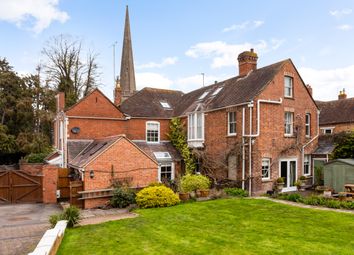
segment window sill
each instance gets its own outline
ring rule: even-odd
[[[227,137],[236,137],[237,135],[237,133],[233,133],[235,134],[227,134],[226,138]]]
[[[284,134],[284,137],[287,138],[295,138],[297,137],[293,134]]]
[[[294,100],[294,97],[293,96],[289,97],[291,96],[284,96],[284,99],[287,99]]]
[[[159,144],[161,142],[159,141],[155,142],[147,141],[146,142],[146,143],[151,144]]]
[[[262,177],[262,183],[266,183],[271,182],[273,181],[270,179],[263,179]]]

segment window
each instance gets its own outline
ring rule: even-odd
[[[160,130],[160,123],[158,122],[147,122],[146,125],[146,141],[149,142],[154,143],[158,143],[160,138],[159,136]]]
[[[208,95],[209,91],[205,91],[198,99],[200,100],[203,99]]]
[[[204,117],[203,113],[199,112],[200,113],[194,113],[189,115],[188,120],[188,140],[203,140],[204,138]]]
[[[224,87],[220,87],[218,88],[213,92],[212,96],[214,96],[218,94],[223,88]]]
[[[310,126],[311,120],[311,116],[308,112],[305,117],[305,133],[306,137],[310,137],[310,131],[311,133]]]
[[[160,101],[161,106],[164,108],[171,108],[168,102],[162,102]]]
[[[284,92],[284,96],[287,97],[288,97],[292,98],[293,96],[293,78],[289,76],[285,76],[284,79],[285,88]]]
[[[269,158],[265,158],[263,159],[262,160],[262,180],[265,180],[270,179],[270,160]]]
[[[293,113],[291,112],[285,112],[285,135],[289,135],[289,136],[293,135]]]
[[[173,163],[166,163],[164,164],[160,164],[159,167],[159,181],[169,181],[174,179]]]
[[[228,112],[228,135],[236,135],[236,112]]]
[[[333,132],[333,127],[328,128],[330,127],[326,128],[321,128],[321,129],[324,135],[325,134],[332,134]]]
[[[310,156],[308,155],[304,155],[304,175],[310,175]]]
[[[154,152],[154,155],[158,161],[168,160],[172,160],[171,155],[170,156],[169,152]]]

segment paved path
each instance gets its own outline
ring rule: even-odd
[[[82,210],[81,213],[81,219],[79,223],[80,226],[87,225],[95,224],[99,224],[105,222],[124,219],[129,218],[134,218],[138,216],[138,214],[130,212],[128,207],[127,209],[111,209],[107,210],[97,209],[90,209]]]
[[[284,200],[275,199],[267,197],[253,197],[251,198],[257,199],[261,199],[268,200],[279,203],[284,204],[290,205],[303,208],[307,208],[320,210],[327,211],[339,212],[346,213],[354,214],[354,210],[337,209],[324,207],[318,206],[307,205],[305,204],[295,202]]]
[[[0,205],[0,255],[17,255],[26,254],[34,249],[44,233],[50,226],[48,222],[48,219],[50,215],[61,212],[60,208],[56,205],[34,204],[12,204],[8,205]]]

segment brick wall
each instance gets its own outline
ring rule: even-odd
[[[43,203],[56,203],[57,201],[56,192],[57,188],[58,176],[58,168],[57,166],[49,165],[44,165],[43,168]]]
[[[87,166],[85,167],[84,186],[84,191],[91,190],[103,189],[111,187],[113,179],[118,178],[132,178],[131,187],[143,187],[153,182],[158,181],[158,168],[157,163],[143,153],[134,145],[125,139],[121,139],[111,147],[103,153]],[[92,208],[105,203],[108,199],[90,199],[85,201],[85,208]],[[94,170],[94,178],[90,178],[90,171]]]
[[[28,163],[20,162],[20,166],[19,164],[20,170],[21,170],[26,172],[32,175],[42,175],[42,172],[44,164],[38,163],[39,164],[33,163]]]
[[[344,131],[346,132],[350,132],[348,131],[354,132],[354,123],[341,123],[339,124],[335,124],[321,125],[320,128],[325,127],[334,127],[333,132],[334,133],[339,133]]]

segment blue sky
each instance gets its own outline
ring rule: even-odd
[[[201,73],[205,73],[205,83],[208,84],[234,76],[238,73],[237,66],[237,54],[252,47],[259,55],[258,66],[262,67],[284,59],[291,58],[305,81],[313,87],[315,99],[335,100],[340,89],[345,88],[349,97],[354,97],[354,1],[327,1],[323,0],[303,1],[279,1],[275,0],[261,1],[207,0],[152,0],[148,1],[138,0],[123,1],[113,0],[0,0],[0,29],[2,36],[0,43],[0,57],[7,57],[18,73],[34,72],[36,65],[46,60],[41,54],[41,50],[50,37],[61,34],[69,34],[82,39],[86,48],[92,49],[99,54],[98,63],[101,68],[101,89],[112,98],[113,82],[113,69],[112,44],[117,40],[116,57],[116,74],[119,73],[125,10],[125,5],[129,6],[137,84],[138,88],[147,86],[182,90],[186,92],[202,86],[202,77]]]

